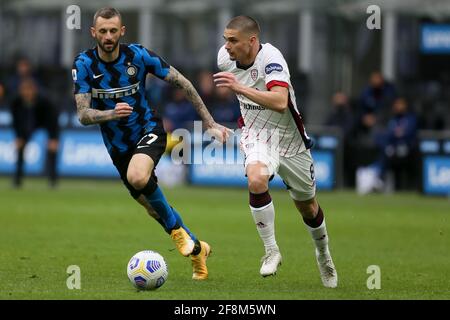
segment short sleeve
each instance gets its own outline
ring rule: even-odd
[[[144,63],[147,73],[150,73],[161,79],[164,79],[168,74],[170,69],[170,65],[163,59],[158,55],[152,51],[142,47],[142,55]]]
[[[287,64],[283,56],[277,49],[273,48],[273,50],[270,50],[265,59],[264,63],[265,83],[268,90],[275,86],[281,86],[287,88],[289,88],[290,76]]]
[[[74,85],[74,94],[85,93],[91,93],[92,86],[91,85],[91,79],[90,81],[89,76],[86,65],[85,64],[82,59],[78,56],[75,60],[73,64],[72,71],[72,77]]]

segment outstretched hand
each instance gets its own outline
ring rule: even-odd
[[[238,82],[234,74],[229,72],[219,72],[213,75],[214,81],[217,87],[223,87],[228,88],[235,92],[237,92],[241,84]]]

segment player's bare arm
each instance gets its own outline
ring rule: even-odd
[[[222,134],[222,142],[227,139],[231,130],[215,122],[204,103],[199,95],[197,91],[190,81],[184,77],[181,73],[171,66],[169,72],[164,80],[183,90],[187,98],[192,104],[203,121],[206,128],[208,129],[219,130]]]
[[[194,87],[191,82],[182,75],[179,71],[172,67],[170,67],[170,71],[164,80],[183,90],[187,98],[192,104],[204,122],[205,126],[208,128],[212,126],[215,122],[206,107],[201,98]]]
[[[116,120],[125,117],[129,116],[132,112],[133,108],[126,103],[117,103],[114,110],[97,110],[91,108],[91,93],[83,93],[81,94],[75,94],[75,98],[77,107],[77,113],[81,124],[85,125],[89,125],[96,124],[112,120]]]
[[[243,85],[238,82],[233,74],[229,72],[219,72],[214,75],[214,79],[216,86],[221,87],[225,87],[230,89],[236,93],[241,94],[258,104],[274,111],[282,113],[287,109],[288,105],[288,89],[280,86],[275,86],[270,89],[270,91],[263,91],[257,90],[253,88],[247,87]]]

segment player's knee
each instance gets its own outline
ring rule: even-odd
[[[137,171],[133,170],[129,170],[127,173],[127,179],[129,183],[134,189],[139,190],[145,188],[148,183],[150,176],[147,174]]]
[[[262,175],[249,175],[248,178],[248,187],[250,192],[257,194],[265,192],[268,190],[268,178]]]

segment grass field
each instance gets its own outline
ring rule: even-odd
[[[204,282],[194,282],[191,278],[190,260],[177,254],[170,239],[156,222],[148,218],[144,210],[131,199],[120,181],[107,181],[63,180],[57,190],[48,190],[45,180],[27,179],[22,190],[11,190],[9,179],[2,178],[0,184],[0,299],[290,299],[450,299],[450,201],[446,198],[429,198],[414,194],[379,195],[359,196],[351,192],[319,193],[318,198],[325,212],[330,238],[330,245],[339,276],[339,288],[327,289],[322,287],[315,261],[312,241],[285,191],[271,191],[276,207],[276,233],[283,256],[283,264],[275,277],[261,278],[258,272],[263,250],[248,208],[246,190],[185,187],[165,190],[167,198],[181,213],[186,223],[199,237],[208,241],[214,250],[209,260],[210,278]],[[130,284],[126,274],[126,265],[132,254],[144,249],[156,250],[166,258],[170,271],[168,280],[164,286],[154,292],[138,292]],[[66,286],[68,265],[78,265],[81,270],[81,290],[69,290]],[[369,265],[378,265],[381,270],[381,290],[369,290],[366,285]]]

